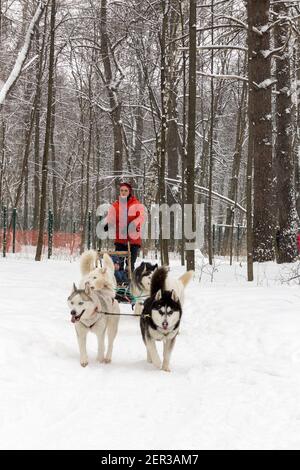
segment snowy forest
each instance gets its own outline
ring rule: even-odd
[[[108,464],[101,457],[115,458],[117,450],[148,453],[167,460],[135,460],[135,464],[171,464],[167,450],[186,450],[185,456],[198,455],[198,450],[300,450],[300,0],[0,0],[0,449],[94,450],[96,464]],[[129,213],[137,204],[138,212]]]
[[[212,263],[214,255],[232,255],[239,238],[244,237],[243,253],[248,259],[248,280],[253,276],[252,261],[294,262],[298,255],[297,239],[300,202],[299,138],[300,118],[299,84],[300,80],[300,3],[296,0],[125,0],[0,0],[0,187],[1,227],[11,228],[13,209],[17,210],[17,229],[22,232],[35,231],[37,244],[36,259],[40,260],[49,211],[52,215],[54,232],[80,234],[80,252],[88,245],[98,246],[93,229],[91,241],[87,234],[88,225],[95,227],[98,204],[114,201],[118,182],[125,178],[133,184],[136,196],[148,207],[153,203],[203,204],[204,237],[202,249]],[[170,238],[159,243],[162,263],[168,263],[169,252],[181,253],[182,263],[194,269],[195,253],[185,250],[185,241]],[[153,243],[148,240],[144,247],[153,248]]]

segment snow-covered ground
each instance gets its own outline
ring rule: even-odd
[[[214,274],[202,262],[198,263],[199,271],[195,280],[187,289],[182,326],[171,361],[171,374],[156,370],[146,362],[146,352],[140,336],[138,320],[121,317],[119,333],[116,339],[112,365],[96,364],[96,339],[90,334],[88,342],[89,364],[87,368],[80,367],[77,343],[66,301],[73,281],[79,279],[78,261],[54,260],[37,263],[29,259],[8,257],[0,260],[0,449],[275,449],[300,448],[300,286],[281,284],[280,268],[272,263],[257,267],[255,283],[249,284],[245,281],[246,266],[236,263],[232,268],[218,260]],[[172,272],[177,276],[183,269],[174,260]],[[130,311],[128,306],[122,306],[123,311]],[[201,284],[198,279],[202,272]]]

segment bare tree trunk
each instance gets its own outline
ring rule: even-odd
[[[72,158],[72,155],[70,155],[67,163],[62,185],[61,186],[60,194],[59,198],[58,207],[58,226],[61,227],[61,223],[62,219],[64,202],[65,202],[66,193],[66,189],[68,178],[70,178],[70,174]]]
[[[42,256],[43,241],[44,235],[44,229],[46,217],[47,190],[48,168],[49,153],[50,149],[52,113],[53,99],[54,77],[54,69],[55,59],[54,55],[55,51],[55,31],[56,9],[56,0],[52,0],[51,7],[50,36],[49,70],[48,85],[48,94],[47,109],[46,126],[44,150],[42,166],[41,198],[40,205],[39,228],[37,247],[35,259],[36,261],[40,261]]]
[[[211,76],[212,74],[211,83],[211,113],[210,138],[209,147],[210,145],[209,154],[209,183],[208,190],[209,188],[208,207],[208,252],[209,264],[212,265],[213,263],[213,244],[212,221],[212,200],[213,180],[214,146],[214,131],[215,117],[213,107],[214,109],[214,81],[213,77],[214,71],[214,51],[212,48],[211,55]],[[211,0],[211,44],[214,45],[214,0]]]
[[[195,231],[195,161],[196,109],[196,68],[197,46],[196,38],[197,38],[196,26],[197,22],[197,0],[190,0],[189,25],[189,92],[188,127],[187,151],[186,184],[187,189],[186,194],[186,200],[192,209],[192,217],[190,230]],[[187,270],[195,270],[195,250],[186,250]],[[187,243],[195,243],[194,239],[187,239]]]
[[[276,233],[277,249],[277,259],[278,263],[289,263],[294,261],[297,256],[297,227],[298,223],[296,210],[295,191],[295,182],[292,139],[294,134],[293,118],[294,114],[291,96],[291,77],[289,48],[285,46],[289,32],[285,19],[275,23],[274,33],[275,49],[282,49],[281,55],[277,55],[276,60],[276,74],[277,82],[276,105],[276,124],[277,128],[275,150],[276,193],[278,217],[278,229]],[[273,9],[276,14],[275,19],[288,17],[288,9],[285,3],[274,3]]]
[[[144,77],[140,66],[138,66],[138,101],[139,105],[135,111],[135,120],[134,143],[132,155],[132,163],[133,167],[140,169],[142,168],[142,141],[144,129],[144,112],[141,106],[145,104],[144,96],[145,90],[146,85]]]
[[[5,161],[5,131],[6,129],[4,119],[3,120],[1,115],[0,128],[0,208],[3,203],[3,179],[5,168],[4,169]]]
[[[23,159],[22,163],[20,179],[16,194],[16,197],[14,203],[14,207],[17,208],[21,197],[23,184],[28,170],[28,162],[30,150],[31,140],[32,135],[34,126],[35,114],[35,110],[36,108],[34,103],[30,116],[29,123],[27,118],[26,128],[27,127],[25,134],[25,145]]]
[[[101,54],[104,67],[106,86],[107,87],[109,100],[112,111],[110,112],[113,127],[114,141],[114,162],[113,166],[114,174],[121,174],[123,166],[123,132],[121,118],[121,104],[118,100],[117,91],[114,87],[112,81],[113,77],[109,49],[109,41],[107,29],[107,0],[101,0],[100,19],[101,17]],[[116,194],[118,190],[118,181],[116,181]]]
[[[178,83],[180,72],[179,68],[176,62],[178,42],[175,40],[177,36],[180,17],[176,7],[177,7],[177,0],[171,0],[170,5],[171,9],[168,22],[169,26],[168,44],[166,45],[168,49],[167,54],[167,72],[166,76],[168,93],[167,117],[168,122],[166,148],[168,165],[167,169],[168,177],[175,179],[177,178],[179,167],[179,161],[181,153],[181,145],[178,124],[178,111],[177,107],[178,95]],[[170,237],[169,248],[171,251],[175,251],[175,242],[174,233],[176,221],[173,213],[171,213],[170,228]],[[167,202],[169,207],[176,203],[176,199],[169,185],[167,187]]]
[[[36,230],[38,227],[39,220],[40,202],[40,173],[41,175],[40,166],[40,133],[41,101],[42,83],[43,63],[45,47],[46,29],[47,22],[45,19],[45,26],[44,28],[42,44],[40,44],[40,32],[38,24],[35,30],[35,51],[39,58],[38,65],[36,73],[36,90],[35,101],[36,105],[35,120],[34,152],[34,174],[33,178],[34,182],[34,199],[33,222],[33,228]],[[47,19],[47,9],[45,15]]]
[[[242,88],[239,110],[237,118],[236,138],[231,175],[228,192],[228,198],[234,201],[237,201],[238,185],[239,178],[240,172],[240,167],[242,155],[242,147],[245,136],[246,126],[246,119],[247,115],[246,111],[247,99],[247,85],[244,81]],[[228,227],[232,224],[234,207],[229,207],[226,211],[226,219],[225,224],[226,224],[223,242],[223,255],[227,256],[228,252],[228,246],[231,229]]]
[[[160,206],[165,207],[167,201],[166,196],[166,187],[165,183],[166,169],[166,162],[167,116],[167,86],[166,82],[167,76],[166,69],[167,65],[166,56],[166,40],[168,20],[169,4],[165,4],[168,2],[162,1],[161,4],[163,13],[162,22],[162,30],[160,34],[161,60],[161,128],[159,162],[159,192]],[[161,261],[163,265],[169,265],[168,246],[168,240],[163,238],[163,229],[162,225],[163,219],[162,213],[160,210],[160,235]]]
[[[300,98],[299,94],[300,74],[300,46],[299,41],[295,41],[295,75],[297,98],[296,123],[297,130],[296,134],[295,151],[295,180],[296,202],[296,207],[298,216],[300,219]],[[300,19],[298,18],[297,26],[300,27]]]
[[[249,96],[250,121],[253,125],[252,134],[253,142],[249,143],[253,151],[254,160],[254,215],[253,228],[254,260],[262,262],[274,259],[274,218],[272,158],[272,140],[271,79],[271,56],[265,52],[270,50],[270,31],[266,27],[269,21],[270,0],[248,0],[247,4],[248,16],[248,48]]]
[[[54,85],[53,92],[53,104],[52,108],[51,127],[50,145],[50,149],[52,172],[52,198],[53,206],[54,228],[55,231],[59,230],[58,209],[58,190],[57,175],[56,152],[54,136],[55,127],[56,109],[56,89]]]
[[[187,149],[186,148],[186,134],[187,112],[187,92],[186,69],[187,69],[186,64],[185,37],[184,38],[185,30],[185,18],[182,6],[181,0],[179,3],[180,13],[181,33],[182,37],[183,57],[183,109],[182,113],[183,127],[182,141],[181,158],[181,179],[182,183],[181,194],[181,206],[182,214],[181,229],[182,233],[181,237],[181,265],[184,266],[185,264],[185,224],[184,215],[185,193],[185,180],[186,158]]]

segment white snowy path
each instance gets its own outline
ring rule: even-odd
[[[138,320],[131,318],[121,318],[119,334],[116,339],[112,365],[96,364],[96,339],[90,334],[88,344],[90,363],[86,369],[80,368],[77,343],[66,302],[73,281],[79,278],[78,262],[56,261],[36,263],[29,259],[0,259],[0,449],[273,449],[300,448],[300,286],[286,287],[274,283],[269,286],[249,285],[226,267],[213,284],[194,282],[188,287],[181,332],[178,338],[172,358],[172,373],[157,371],[145,361],[145,349],[140,336]],[[182,270],[176,266],[173,271],[177,274]]]

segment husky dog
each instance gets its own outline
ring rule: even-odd
[[[83,290],[87,281],[92,289],[101,290],[106,289],[108,295],[109,293],[113,298],[115,295],[116,281],[114,274],[114,265],[112,260],[110,256],[105,253],[103,257],[103,267],[98,266],[98,261],[99,263],[97,252],[94,250],[88,250],[83,253],[80,260],[80,265],[81,273],[83,277],[80,283],[80,286]]]
[[[179,329],[182,312],[182,306],[184,298],[184,289],[193,275],[193,271],[188,271],[177,280],[171,279],[168,274],[168,270],[164,267],[157,269],[152,277],[150,297],[145,302],[140,321],[141,332],[147,351],[147,361],[157,367],[165,371],[170,371],[169,364],[171,355]],[[163,362],[161,368],[161,361],[156,348],[156,341],[163,341]]]
[[[132,291],[133,295],[138,296],[145,297],[150,295],[151,281],[152,276],[155,271],[158,267],[158,263],[154,265],[148,262],[142,262],[140,266],[135,269],[133,273],[132,286]],[[143,308],[143,300],[138,300],[135,305],[134,314],[140,316]]]
[[[68,299],[68,304],[71,310],[71,321],[75,324],[80,354],[80,363],[82,367],[86,367],[88,363],[88,358],[86,348],[86,338],[89,331],[96,334],[98,339],[98,351],[97,360],[101,363],[110,363],[112,357],[113,343],[117,333],[119,320],[119,315],[120,311],[118,302],[111,296],[106,294],[105,290],[99,291],[91,288],[87,281],[84,289],[77,289],[73,283],[73,290]],[[105,356],[105,345],[104,343],[106,330],[108,338],[108,348]],[[102,312],[109,312],[116,313],[116,315],[106,315]]]

